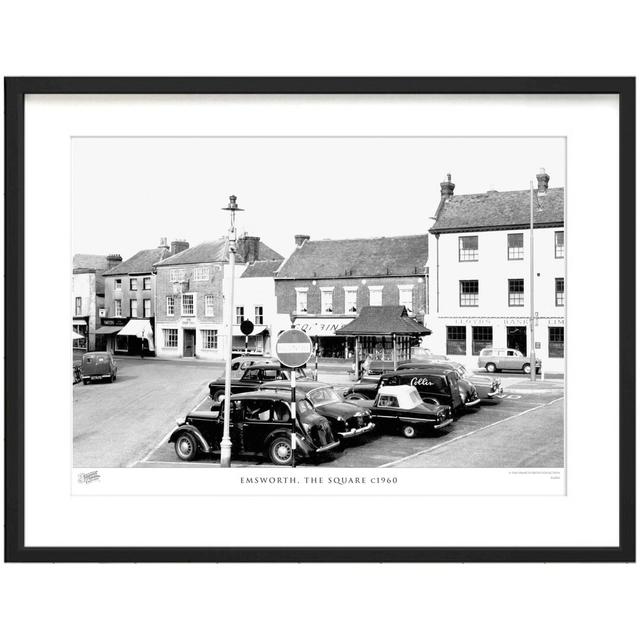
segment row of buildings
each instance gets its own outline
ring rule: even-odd
[[[268,352],[277,333],[293,325],[311,335],[321,357],[351,357],[356,340],[340,333],[367,308],[366,318],[374,318],[369,338],[357,343],[364,352],[389,357],[392,341],[383,326],[390,314],[406,316],[430,330],[422,345],[473,366],[481,349],[488,346],[514,348],[526,353],[531,349],[529,322],[529,257],[530,190],[457,195],[450,174],[440,185],[440,200],[432,216],[425,215],[425,234],[357,239],[315,240],[306,235],[295,235],[290,254],[282,256],[256,237],[245,235],[239,239],[234,285],[233,349]],[[74,330],[84,336],[75,346],[134,354],[144,350],[162,357],[223,359],[228,332],[226,304],[230,283],[227,240],[222,238],[192,246],[183,241],[161,242],[158,248],[143,250],[123,262],[118,255],[93,257],[104,269],[74,266]],[[565,271],[564,232],[564,188],[549,188],[549,177],[543,169],[538,175],[537,201],[541,204],[534,217],[535,347],[546,371],[564,371]],[[244,318],[254,323],[254,330],[247,339],[239,329]]]

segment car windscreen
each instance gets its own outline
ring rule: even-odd
[[[321,388],[314,389],[307,394],[310,401],[316,406],[321,406],[330,403],[341,402],[342,400],[333,388],[329,387]]]

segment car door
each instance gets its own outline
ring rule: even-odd
[[[238,436],[239,446],[243,452],[248,452],[259,453],[264,451],[264,443],[267,436],[273,429],[272,416],[273,400],[268,398],[258,399],[247,399],[243,401],[243,416],[240,425]]]
[[[504,365],[502,368],[509,370],[517,369],[521,367],[520,360],[518,356],[518,352],[512,349],[506,349],[506,356],[504,359]]]
[[[373,409],[373,413],[375,417],[376,426],[382,429],[386,429],[395,424],[398,414],[399,407],[397,398],[392,395],[388,395],[382,392],[377,397]]]
[[[244,373],[241,379],[232,383],[232,391],[235,393],[240,393],[244,391],[250,391],[258,388],[261,382],[261,370],[258,368],[248,368]]]
[[[494,350],[496,369],[509,369],[509,363],[507,359],[507,349],[498,349]]]

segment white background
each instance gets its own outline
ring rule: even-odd
[[[299,3],[245,3],[232,9],[230,3],[203,10],[211,3],[115,2],[90,8],[84,3],[20,3],[3,12],[0,57],[4,75],[539,75],[637,75],[636,24],[628,3],[561,3],[546,4],[482,3],[362,3],[326,2],[304,12]],[[477,637],[512,638],[628,636],[638,627],[638,570],[636,566],[579,565],[575,566],[437,566],[111,566],[2,566],[2,622],[12,638],[65,636],[70,638],[165,637],[192,634],[276,637],[304,635],[311,638],[359,633],[368,637],[429,635],[440,638]],[[348,599],[349,606],[330,606],[324,616],[310,618],[307,610],[283,606],[289,600],[325,601],[329,592]],[[187,593],[194,605],[181,617],[175,602]]]

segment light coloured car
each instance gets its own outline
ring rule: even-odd
[[[528,375],[531,371],[531,362],[529,357],[524,355],[519,351],[515,349],[505,348],[491,348],[482,349],[478,358],[478,368],[484,368],[489,372],[514,370],[523,372]],[[536,359],[536,372],[539,373],[542,365],[541,360]]]

